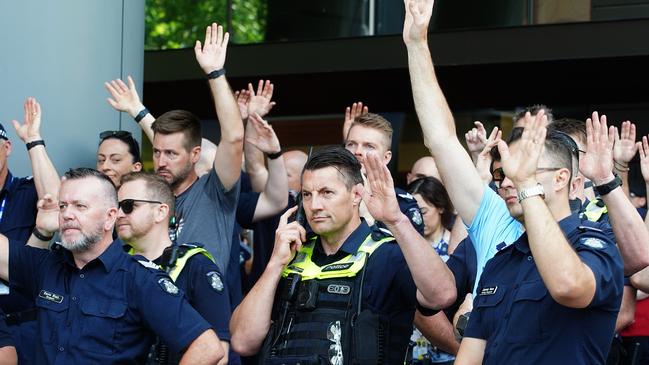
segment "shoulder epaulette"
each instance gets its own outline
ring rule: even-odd
[[[600,233],[604,233],[605,232],[601,229],[593,226],[583,225],[581,225],[577,228],[583,231],[596,232]]]

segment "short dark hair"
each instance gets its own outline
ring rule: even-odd
[[[587,138],[586,125],[585,121],[571,118],[561,118],[554,121],[548,125],[548,130],[554,130],[562,132],[568,135],[573,136],[577,138],[584,144],[586,144]]]
[[[513,119],[514,123],[521,119],[525,117],[526,113],[529,112],[533,116],[537,115],[543,109],[547,118],[549,124],[553,121],[553,116],[552,109],[543,104],[533,104],[535,105],[528,106],[517,111]]]
[[[104,196],[111,206],[117,207],[117,195],[115,186],[108,176],[94,169],[90,168],[76,168],[74,169],[69,169],[64,175],[65,180],[78,180],[90,178],[94,178],[98,180],[102,185],[105,191]]]
[[[121,181],[122,187],[125,183],[142,180],[145,183],[147,199],[162,202],[168,206],[170,210],[170,214],[173,215],[175,207],[175,197],[170,186],[165,179],[153,173],[147,172],[140,171],[136,172],[132,172],[121,177]]]
[[[191,112],[184,110],[173,110],[163,114],[156,119],[152,126],[154,134],[160,134],[167,135],[181,132],[184,136],[184,148],[188,151],[197,146],[201,146],[201,124],[199,118]]]
[[[115,139],[120,141],[124,143],[128,146],[128,151],[132,158],[132,163],[141,163],[140,150],[138,142],[134,138],[130,132],[126,131],[105,131],[100,134],[100,138],[99,147],[105,141],[111,139]],[[104,133],[108,133],[106,137],[102,138],[101,137]]]
[[[439,209],[443,210],[441,217],[441,223],[447,230],[451,230],[454,220],[454,208],[450,198],[443,184],[436,177],[423,177],[413,181],[408,185],[407,190],[410,194],[420,194],[425,201]]]
[[[343,177],[346,187],[350,190],[355,184],[363,184],[363,180],[361,172],[361,165],[354,155],[343,147],[338,145],[333,145],[324,147],[314,152],[305,164],[303,172],[308,170],[311,171],[331,167],[335,168]]]

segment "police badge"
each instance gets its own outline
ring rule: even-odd
[[[218,272],[214,271],[211,271],[206,274],[209,283],[211,287],[215,290],[220,293],[223,290],[224,286],[222,281]]]
[[[164,291],[172,295],[178,296],[177,295],[179,294],[179,290],[177,286],[168,278],[162,278],[158,280],[158,283],[163,290]]]

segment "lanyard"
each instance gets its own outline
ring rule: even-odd
[[[6,203],[9,192],[7,191],[1,203],[0,204],[0,222],[2,222],[3,217]],[[13,182],[13,176],[11,176],[11,179],[7,188],[8,189],[11,185]]]

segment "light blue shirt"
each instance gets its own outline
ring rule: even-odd
[[[483,270],[488,260],[495,256],[496,253],[516,241],[524,232],[524,228],[522,224],[511,216],[504,200],[488,186],[485,186],[483,196],[479,207],[470,226],[466,227],[470,238],[473,242],[476,251],[477,263],[477,271],[473,291],[474,296]]]

